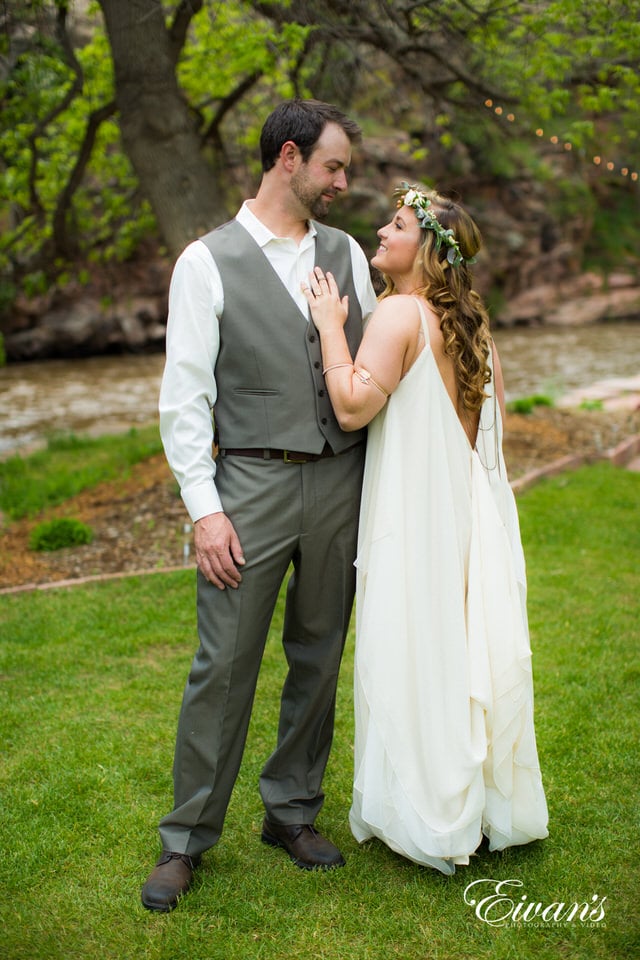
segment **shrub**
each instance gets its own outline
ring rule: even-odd
[[[93,531],[89,526],[74,518],[59,518],[39,523],[31,533],[29,543],[31,549],[37,551],[54,551],[62,548],[90,543],[93,538]]]
[[[520,398],[510,402],[507,405],[507,410],[513,413],[530,414],[536,406],[542,406],[553,407],[553,402],[552,398],[546,395],[538,394],[528,397]]]

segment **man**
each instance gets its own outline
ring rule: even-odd
[[[199,645],[187,682],[178,727],[174,766],[174,809],[159,823],[163,852],[141,893],[147,909],[169,912],[188,888],[202,853],[217,842],[242,757],[261,658],[278,592],[290,566],[283,638],[289,669],[282,693],[276,749],[263,768],[259,787],[266,811],[261,840],[286,851],[299,868],[335,868],[345,863],[339,850],[313,827],[323,801],[322,782],[332,739],[337,677],[354,595],[354,560],[364,453],[364,433],[343,433],[334,417],[323,378],[319,338],[312,324],[301,285],[316,264],[331,271],[350,300],[346,331],[353,352],[361,339],[362,325],[376,305],[365,256],[350,236],[312,220],[326,215],[334,198],[345,189],[352,144],[359,139],[359,127],[333,106],[312,100],[283,102],[266,120],[261,136],[263,177],[255,200],[245,202],[235,219],[188,246],[176,263],[170,289],[166,365],[160,395],[160,424],[166,454],[194,525]],[[219,456],[212,460],[213,410]]]

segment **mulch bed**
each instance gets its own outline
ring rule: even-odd
[[[34,517],[4,525],[0,537],[0,589],[57,582],[72,579],[176,567],[185,564],[184,544],[191,539],[183,530],[189,520],[164,457],[159,455],[135,466],[122,478],[102,484]],[[602,456],[628,438],[640,432],[640,411],[592,411],[537,407],[530,415],[507,415],[504,450],[510,479],[514,480],[571,454],[590,457]],[[90,544],[49,553],[36,553],[28,547],[30,530],[40,521],[64,516],[73,517],[86,523],[94,530],[94,541]],[[193,564],[192,547],[186,564]]]

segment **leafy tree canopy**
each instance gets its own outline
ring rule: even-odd
[[[159,173],[170,164],[160,149],[178,128],[189,128],[201,162],[184,189],[216,202],[208,211],[229,210],[257,181],[256,148],[261,122],[273,103],[285,96],[310,95],[335,101],[358,116],[367,133],[409,132],[415,157],[427,157],[438,149],[455,168],[463,156],[466,173],[505,178],[527,170],[544,176],[544,150],[552,135],[575,151],[576,163],[587,170],[595,153],[607,155],[630,176],[638,169],[640,116],[640,5],[638,0],[540,0],[522,3],[508,0],[430,0],[426,2],[371,0],[230,0],[99,0],[6,0],[0,11],[0,96],[3,112],[0,133],[0,300],[10,300],[20,282],[32,293],[64,277],[70,263],[130,256],[144,237],[159,235],[173,249],[191,229],[189,214],[174,232],[182,197],[170,188],[167,203],[154,186],[153,158]],[[162,129],[158,108],[149,108],[151,82],[176,84],[173,125]],[[115,28],[125,18],[150,27],[145,49],[135,48]]]

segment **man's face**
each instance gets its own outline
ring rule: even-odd
[[[312,217],[322,219],[327,216],[331,203],[338,193],[347,188],[346,170],[351,162],[351,144],[347,136],[338,124],[327,123],[307,163],[300,161],[300,165],[292,175],[290,183],[292,192],[299,202]]]

